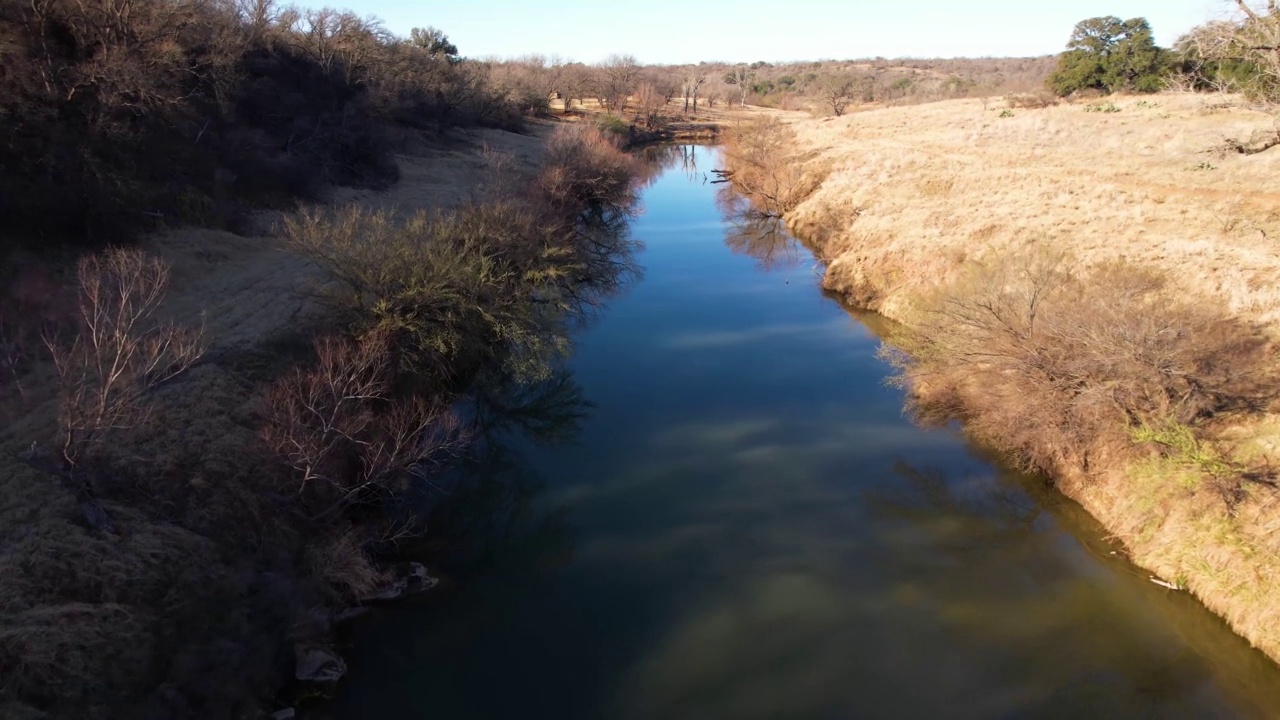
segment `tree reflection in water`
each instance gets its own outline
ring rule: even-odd
[[[766,271],[795,269],[802,264],[803,255],[797,242],[789,235],[785,223],[780,217],[757,210],[749,200],[732,189],[730,185],[724,184],[717,192],[715,200],[725,222],[725,244],[733,253],[756,258],[760,269]]]
[[[577,383],[563,371],[533,385],[510,382],[492,385],[487,389],[469,400],[475,434],[470,455],[451,473],[447,486],[433,488],[429,537],[433,540],[435,561],[452,573],[471,575],[485,573],[493,563],[512,561],[542,566],[549,562],[559,563],[570,554],[563,516],[556,512],[541,511],[535,501],[545,485],[522,456],[521,447],[532,443],[554,443],[572,440],[591,408]]]

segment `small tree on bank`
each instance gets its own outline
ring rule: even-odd
[[[1125,20],[1112,16],[1085,19],[1075,27],[1066,52],[1060,58],[1058,67],[1047,83],[1055,93],[1064,96],[1080,90],[1097,90],[1108,93],[1125,90],[1143,92],[1155,92],[1161,89],[1168,64],[1167,52],[1155,45],[1150,23],[1144,18]]]

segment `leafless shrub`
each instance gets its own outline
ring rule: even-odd
[[[1041,109],[1053,106],[1058,104],[1059,98],[1050,93],[1043,92],[1035,93],[1013,93],[1005,95],[1004,99],[1007,107],[1014,109]]]
[[[618,144],[596,127],[584,124],[559,127],[546,144],[538,176],[535,180],[535,200],[558,208],[575,210],[585,205],[629,205],[634,199],[634,181],[639,172],[637,159],[618,148]]]
[[[637,119],[646,129],[653,130],[662,126],[664,119],[667,102],[667,98],[652,83],[646,83],[637,90],[635,97],[635,107]]]
[[[290,470],[299,494],[317,508],[315,518],[328,517],[356,503],[366,502],[391,491],[410,476],[422,477],[460,448],[463,438],[457,419],[444,406],[419,398],[395,399],[392,392],[392,367],[387,335],[374,332],[357,341],[329,337],[316,341],[318,364],[312,368],[295,370],[275,383],[266,400],[267,410],[261,437]]]
[[[796,207],[820,187],[830,172],[829,165],[811,162],[811,157],[796,150],[795,132],[778,119],[768,119],[742,123],[728,133],[724,144],[726,165],[735,188],[751,199],[764,213],[780,217]]]
[[[1169,423],[1193,425],[1226,411],[1263,407],[1271,398],[1266,344],[1261,333],[1208,304],[1177,296],[1158,275],[1124,265],[1106,265],[1083,274],[1074,270],[1068,257],[1051,251],[1031,250],[972,264],[960,279],[921,303],[910,325],[894,339],[904,352],[887,351],[901,371],[900,380],[921,391],[922,411],[960,412],[973,432],[1014,450],[1031,468],[1053,470],[1068,462],[1086,466],[1098,451],[1129,446],[1128,428]]]
[[[858,83],[857,78],[847,75],[833,75],[823,80],[818,86],[818,96],[825,107],[829,108],[836,117],[842,116],[849,104],[853,102]]]
[[[79,288],[79,324],[68,343],[49,337],[47,343],[56,367],[60,391],[59,433],[61,455],[68,470],[78,464],[84,452],[114,431],[123,431],[139,423],[147,414],[146,397],[155,388],[185,371],[201,357],[205,349],[202,330],[182,327],[159,319],[157,312],[169,279],[168,265],[137,250],[113,249],[82,258],[76,269]]]

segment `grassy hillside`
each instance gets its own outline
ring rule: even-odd
[[[1061,104],[1037,109],[1011,107],[1001,100],[959,100],[915,107],[885,108],[822,120],[777,113],[793,139],[771,171],[750,174],[799,191],[783,208],[790,227],[828,260],[825,287],[900,322],[890,350],[921,416],[961,417],[972,434],[1010,451],[1016,460],[1053,475],[1067,494],[1081,502],[1157,579],[1192,592],[1262,650],[1280,660],[1280,493],[1274,468],[1280,459],[1280,416],[1276,415],[1275,341],[1280,331],[1280,196],[1271,188],[1280,154],[1239,154],[1230,142],[1273,133],[1273,118],[1234,97],[1170,94]],[[759,164],[738,151],[738,174]]]

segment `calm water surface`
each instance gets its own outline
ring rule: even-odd
[[[383,611],[359,626],[336,709],[345,718],[725,718],[1280,718],[1280,673],[1186,597],[1164,591],[1112,553],[1099,528],[1039,480],[1007,472],[951,429],[921,429],[902,416],[903,393],[884,384],[889,369],[875,357],[878,340],[862,323],[820,292],[811,255],[760,225],[733,219],[725,189],[703,181],[717,159],[710,148],[683,148],[644,194],[645,213],[633,225],[643,274],[578,337],[566,378],[536,402],[580,423],[561,443],[512,436],[477,473],[486,474],[470,515],[448,531],[469,539],[440,551],[449,587],[424,600]],[[550,420],[538,428],[546,435],[574,425]]]

